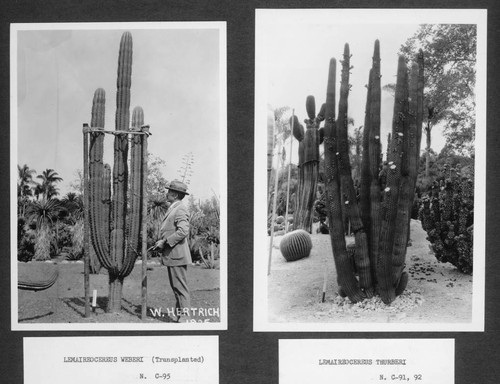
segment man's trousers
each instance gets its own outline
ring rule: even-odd
[[[168,269],[169,280],[176,299],[176,313],[178,317],[190,317],[190,294],[189,289],[187,283],[187,264],[182,266],[177,266],[167,267]]]

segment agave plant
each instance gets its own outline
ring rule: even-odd
[[[59,215],[61,208],[59,200],[53,199],[48,200],[44,199],[39,201],[35,201],[27,207],[26,213],[27,223],[34,222],[36,226],[35,249],[34,260],[50,260],[50,251],[52,242],[54,237],[52,232],[52,228]]]

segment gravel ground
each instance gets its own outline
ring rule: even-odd
[[[141,266],[140,261],[135,267],[131,274],[124,281],[122,300],[122,311],[116,314],[105,313],[108,297],[108,279],[107,272],[104,268],[99,274],[90,275],[90,291],[97,290],[97,304],[95,310],[88,319],[84,317],[84,285],[83,262],[55,261],[59,270],[59,276],[55,284],[50,288],[39,291],[22,290],[18,288],[18,320],[19,324],[30,323],[123,323],[146,322],[156,323],[165,322],[172,322],[170,314],[175,306],[175,299],[168,281],[167,269],[156,262],[148,263],[148,276],[147,317],[146,321],[141,321]],[[193,266],[188,269],[188,282],[191,292],[192,319],[198,322],[220,322],[220,269],[206,269],[201,266]]]
[[[270,323],[343,323],[347,322],[404,323],[469,323],[472,319],[472,276],[460,273],[452,264],[438,262],[429,247],[429,243],[419,221],[411,220],[411,235],[412,245],[407,249],[406,268],[409,274],[409,282],[406,290],[388,307],[377,297],[354,304],[347,298],[340,297],[337,292],[336,274],[329,235],[312,234],[313,248],[309,257],[293,262],[286,262],[279,250],[279,243],[282,236],[275,237],[273,247],[271,273],[268,279],[268,318]],[[325,271],[327,279],[326,301],[321,303]]]

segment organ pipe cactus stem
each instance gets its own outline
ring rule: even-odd
[[[113,263],[116,266],[117,278],[123,265],[125,256],[125,221],[127,206],[128,166],[127,167],[128,147],[128,138],[124,135],[116,135],[114,142],[113,192],[112,215],[114,225],[111,232],[111,256]],[[115,127],[116,131],[125,131],[129,129],[129,117],[131,77],[132,63],[132,37],[130,32],[125,32],[122,36],[120,43],[119,56],[118,60]]]
[[[298,139],[302,138],[299,142],[299,180],[296,210],[294,213],[294,229],[303,229],[310,233],[312,230],[313,212],[313,208],[316,197],[316,192],[319,175],[319,161],[320,157],[319,152],[320,137],[319,128],[320,121],[324,118],[324,109],[320,109],[320,114],[316,116],[315,98],[309,95],[306,99],[306,108],[309,118],[305,120],[306,128],[305,133],[294,115],[294,136]]]
[[[416,117],[417,131],[416,136],[417,140],[417,157],[420,158],[420,150],[421,144],[422,128],[424,105],[423,99],[424,81],[424,57],[423,52],[420,48],[417,58],[418,71],[417,84],[417,106]]]
[[[338,142],[337,147],[339,155],[339,171],[341,192],[349,219],[355,236],[356,249],[355,254],[355,261],[359,274],[360,287],[365,293],[368,298],[372,297],[374,293],[370,266],[368,240],[362,220],[351,174],[351,169],[349,157],[348,128],[348,106],[350,54],[349,45],[345,43],[344,54],[344,59],[342,62],[341,84],[337,123],[336,125]]]
[[[372,271],[376,271],[378,256],[379,239],[381,222],[380,211],[380,200],[381,202],[379,175],[381,153],[380,134],[381,95],[380,42],[376,40],[374,46],[374,51],[372,61],[372,69],[371,74],[372,78],[370,90],[369,122],[370,126],[369,131],[369,148],[368,152],[369,162],[370,194],[370,230],[370,261],[372,265]],[[373,275],[374,282],[378,281],[375,272]]]
[[[336,154],[337,150],[337,133],[335,117],[335,97],[336,61],[333,57],[330,61],[328,77],[325,116],[325,137],[324,141],[325,155],[325,182],[326,202],[328,214],[330,234],[333,251],[334,260],[337,272],[337,281],[339,286],[339,290],[347,295],[351,301],[356,302],[363,300],[366,296],[359,286],[354,274],[353,266],[347,253],[342,216],[340,181],[338,162]]]
[[[402,180],[400,186],[400,194],[398,204],[394,235],[394,243],[392,253],[392,257],[393,275],[392,280],[397,292],[402,292],[405,288],[400,284],[406,284],[405,280],[400,280],[403,269],[409,235],[409,230],[411,210],[413,204],[419,159],[418,152],[418,133],[417,112],[420,107],[418,103],[424,98],[418,93],[424,90],[418,86],[420,69],[419,66],[422,62],[418,61],[412,65],[411,73],[409,97],[408,109],[406,113],[407,124],[404,125],[407,129],[406,140],[406,155],[402,160],[403,162],[401,172]]]
[[[144,115],[141,107],[135,108],[132,120],[132,130],[129,130],[129,114],[132,60],[132,38],[130,32],[125,32],[121,37],[118,62],[117,81],[114,151],[114,164],[112,173],[110,165],[103,164],[103,150],[104,132],[104,116],[105,94],[101,88],[95,92],[92,113],[91,145],[88,154],[90,161],[89,169],[90,177],[90,230],[95,251],[102,265],[109,271],[109,286],[108,311],[117,313],[120,309],[123,279],[130,274],[139,253],[138,247],[142,221],[142,214],[145,196],[144,184],[145,170],[144,160],[147,155],[147,133],[141,129],[144,122]],[[127,218],[128,194],[128,141],[131,135],[130,213]]]
[[[142,203],[144,192],[142,186],[142,177],[143,141],[147,135],[137,135],[132,135],[131,142],[131,159],[130,186],[131,190],[130,195],[130,213],[128,216],[128,234],[129,238],[126,259],[126,266],[123,271],[123,275],[128,275],[132,269],[135,261],[139,252],[139,237],[142,224]],[[144,113],[142,108],[139,106],[133,109],[131,129],[134,132],[141,132],[141,128],[144,124]]]
[[[392,254],[395,235],[395,227],[398,208],[399,189],[401,178],[401,169],[408,168],[404,164],[402,168],[403,159],[401,155],[405,149],[404,140],[398,140],[398,133],[403,132],[407,127],[408,121],[407,117],[408,107],[408,78],[407,69],[404,57],[400,56],[398,64],[398,70],[394,108],[392,136],[392,149],[388,160],[393,162],[395,167],[398,171],[387,173],[387,185],[390,190],[390,194],[385,193],[382,208],[382,219],[380,233],[380,241],[376,269],[377,274],[378,290],[381,298],[384,303],[389,304],[395,299],[395,290],[392,269]],[[408,228],[405,225],[404,230]]]
[[[370,228],[371,222],[370,211],[371,207],[370,200],[370,185],[371,181],[370,174],[370,156],[369,158],[370,130],[371,125],[370,122],[371,94],[371,90],[373,85],[373,77],[372,75],[373,69],[371,69],[369,75],[369,81],[367,87],[367,99],[365,109],[365,116],[362,143],[362,153],[360,191],[360,202],[361,216],[364,228]],[[371,244],[371,230],[367,235]],[[373,260],[371,261],[372,270],[375,264]],[[375,278],[374,273],[372,278]]]
[[[90,190],[89,197],[89,206],[90,204],[89,217],[90,231],[92,243],[99,261],[105,268],[109,270],[113,268],[109,256],[109,227],[104,227],[104,219],[106,206],[103,198],[104,166],[103,159],[104,137],[104,133],[93,131],[90,135],[89,162],[89,171],[90,175],[89,186]],[[104,129],[105,113],[105,92],[101,87],[95,91],[93,101],[91,119],[91,128]]]

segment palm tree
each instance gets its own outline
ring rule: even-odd
[[[41,184],[36,184],[34,188],[34,194],[36,198],[37,202],[39,199],[41,194],[43,197],[43,189]]]
[[[18,165],[18,182],[17,186],[18,194],[18,204],[19,210],[18,212],[20,216],[24,216],[27,204],[29,200],[29,196],[33,195],[32,185],[34,184],[33,179],[33,175],[36,171],[29,168],[25,163],[22,167]]]
[[[18,165],[18,193],[22,196],[32,196],[32,190],[31,188],[33,184],[33,174],[37,172],[29,167],[25,163],[22,167]]]
[[[37,176],[37,178],[41,179],[42,181],[40,185],[42,193],[44,198],[48,200],[53,197],[58,195],[58,191],[55,184],[63,180],[58,174],[57,172],[52,169],[47,169],[41,173],[43,174]]]
[[[83,218],[84,211],[84,207],[82,195],[72,192],[68,192],[61,200],[62,207],[67,211],[68,218],[73,224],[77,221]]]
[[[60,212],[60,202],[55,199],[48,200],[44,199],[40,201],[34,201],[27,209],[26,214],[28,223],[32,222],[36,223],[35,254],[33,259],[37,260],[50,260],[50,250],[52,237],[51,232],[52,227]]]

